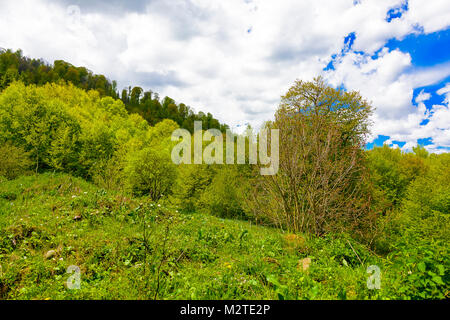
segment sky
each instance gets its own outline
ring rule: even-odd
[[[255,127],[272,118],[282,96],[297,79],[308,81],[321,74],[331,86],[359,91],[375,108],[368,144],[368,148],[385,143],[409,152],[418,143],[423,145],[431,152],[449,152],[450,146],[450,0],[227,0],[133,0],[129,1],[109,0],[26,0],[18,1],[0,0],[0,48],[21,49],[26,56],[43,59],[50,63],[60,58],[77,66],[85,66],[96,73],[117,81],[120,89],[129,85],[140,86],[189,105],[196,111],[209,112],[238,132],[248,123]]]

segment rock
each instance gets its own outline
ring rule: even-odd
[[[75,216],[73,219],[74,221],[78,221],[82,220],[82,217],[79,215]]]
[[[55,256],[56,255],[56,251],[54,250],[50,250],[43,256],[47,259],[49,259]]]
[[[303,271],[307,271],[309,269],[311,262],[311,258],[304,258],[299,261],[299,267],[301,266]]]

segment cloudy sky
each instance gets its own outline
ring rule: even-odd
[[[386,143],[407,150],[418,143],[425,144],[431,152],[450,151],[450,1],[446,0],[207,0],[134,0],[130,1],[108,0],[63,0],[59,1],[41,0],[0,0],[0,47],[23,50],[25,55],[52,63],[56,59],[62,59],[78,66],[86,66],[95,73],[105,74],[108,78],[117,80],[120,88],[130,85],[138,85],[188,104],[197,111],[209,112],[238,131],[246,122],[256,126],[272,118],[281,97],[296,79],[309,80],[318,75],[323,75],[331,85],[358,91],[376,107],[370,145]]]

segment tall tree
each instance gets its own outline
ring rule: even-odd
[[[293,231],[310,232],[319,235],[351,228],[356,232],[369,227],[370,217],[370,198],[363,182],[366,178],[363,149],[369,121],[368,117],[373,109],[357,92],[346,92],[327,86],[321,77],[311,82],[297,81],[282,98],[280,106],[275,116],[275,121],[266,125],[270,128],[279,129],[279,172],[273,176],[260,176],[256,178],[257,183],[254,192],[253,199],[249,203],[255,215],[264,217],[281,227]]]

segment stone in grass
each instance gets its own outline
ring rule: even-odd
[[[82,216],[80,215],[78,215],[73,218],[74,221],[78,221],[82,220]]]
[[[311,258],[307,257],[309,258],[306,258],[299,260],[298,268],[300,268],[304,271],[307,271],[309,269],[311,262]]]
[[[47,259],[49,259],[55,256],[56,255],[56,251],[54,250],[51,250],[47,251],[45,255],[43,256]]]

